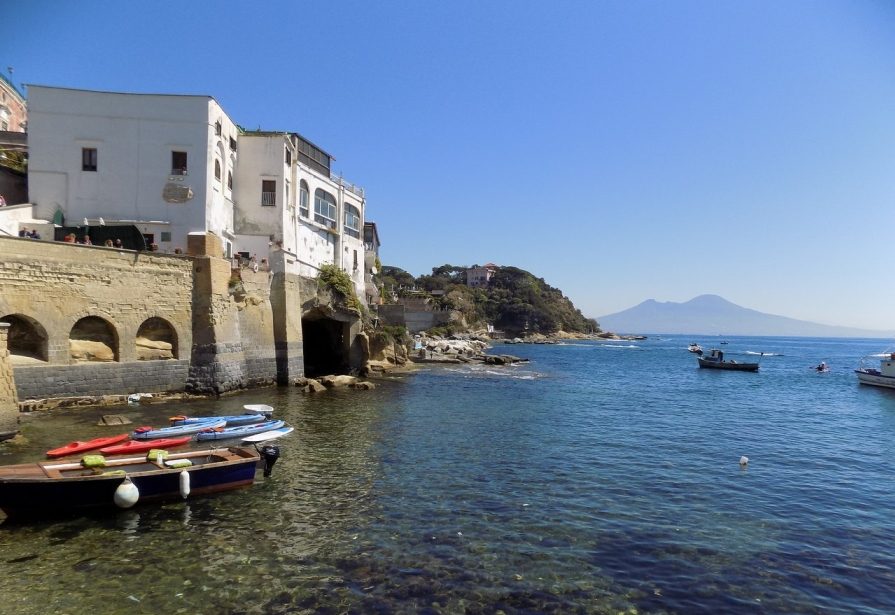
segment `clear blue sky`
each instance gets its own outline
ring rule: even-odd
[[[13,65],[15,82],[114,91],[207,94],[218,100],[234,120],[246,127],[298,131],[337,157],[333,169],[367,189],[368,217],[379,224],[383,262],[420,275],[441,264],[469,265],[490,262],[524,268],[564,291],[587,316],[600,317],[646,300],[681,301],[709,292],[749,308],[822,323],[891,330],[895,327],[895,1],[529,2],[525,1],[135,2],[1,0],[0,70]]]

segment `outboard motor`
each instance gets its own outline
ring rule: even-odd
[[[268,477],[271,475],[273,467],[280,455],[280,450],[278,446],[274,445],[264,445],[259,451],[264,461],[264,471],[263,476]]]

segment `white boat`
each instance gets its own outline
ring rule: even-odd
[[[855,371],[861,384],[891,388],[895,389],[895,352],[887,352],[882,355],[874,355],[879,361],[879,367],[868,367],[863,365],[864,361],[862,361],[862,366]]]
[[[703,352],[703,350],[699,344],[695,343],[691,343],[688,347],[688,351],[692,353],[695,353],[701,355]]]

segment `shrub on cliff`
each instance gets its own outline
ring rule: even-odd
[[[320,267],[318,278],[318,282],[328,288],[334,291],[343,298],[346,306],[362,315],[364,311],[362,305],[355,294],[353,282],[347,273],[335,265],[325,264]]]

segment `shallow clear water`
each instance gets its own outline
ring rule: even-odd
[[[513,367],[434,367],[383,382],[375,391],[338,391],[309,396],[287,389],[269,389],[213,401],[60,411],[30,417],[24,428],[27,445],[0,445],[0,464],[34,460],[62,441],[111,433],[93,425],[100,415],[121,411],[139,423],[160,423],[172,413],[237,414],[243,403],[270,403],[297,431],[280,441],[283,454],[271,477],[238,492],[87,518],[0,527],[0,613],[344,613],[495,613],[890,613],[895,611],[895,392],[858,385],[852,371],[862,356],[882,349],[879,340],[728,338],[727,358],[762,361],[759,374],[700,370],[685,346],[695,340],[707,348],[718,339],[666,337],[643,341],[500,347],[493,350],[532,358],[531,363]],[[810,369],[823,359],[832,367],[827,374]],[[737,462],[743,454],[751,459],[745,470]]]

